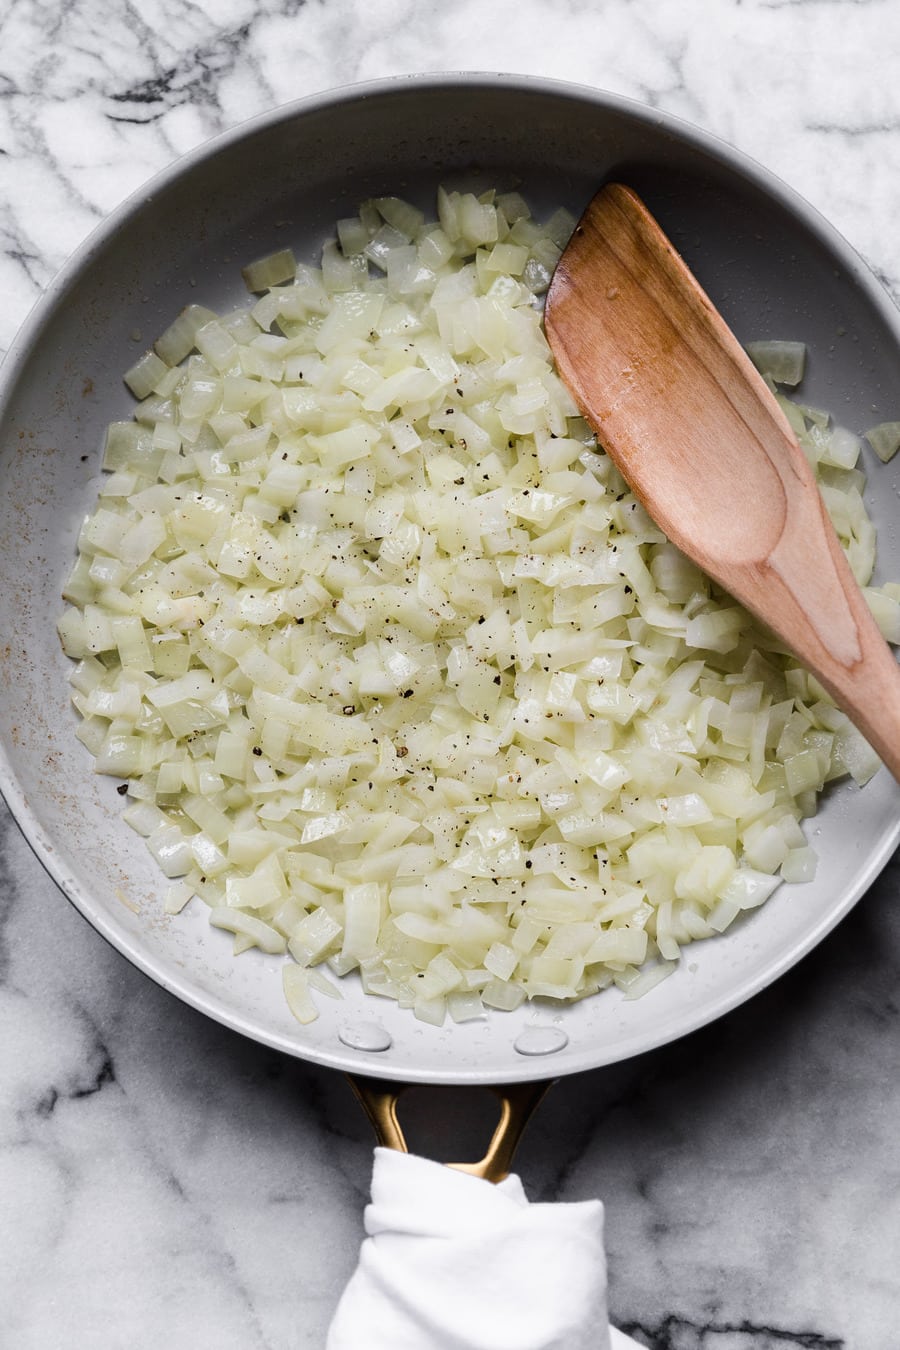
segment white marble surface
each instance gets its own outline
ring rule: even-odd
[[[900,10],[894,0],[467,0],[448,7],[429,0],[150,0],[138,7],[123,0],[8,0],[0,12],[0,347],[5,346],[52,273],[104,213],[178,154],[243,118],[300,95],[350,81],[422,70],[479,69],[548,74],[614,90],[683,116],[730,140],[791,182],[857,246],[896,297],[900,295]],[[322,1346],[329,1316],[355,1260],[370,1166],[368,1130],[339,1076],[264,1052],[173,1001],[108,948],[62,900],[4,814],[0,831],[0,1339],[3,1350],[279,1350]],[[899,872],[895,862],[843,926],[801,967],[752,1003],[678,1046],[559,1084],[531,1128],[518,1160],[533,1198],[606,1200],[613,1317],[652,1350],[896,1350],[900,1342],[900,1159]],[[437,1152],[469,1107],[452,1089],[420,1110],[447,1116],[447,1128],[425,1130]]]

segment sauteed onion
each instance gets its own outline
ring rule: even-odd
[[[555,372],[541,327],[541,298],[573,221],[562,210],[539,224],[519,194],[439,192],[437,221],[395,197],[373,200],[339,224],[317,267],[297,262],[287,248],[244,269],[257,298],[230,314],[190,305],[125,377],[138,402],[133,420],[108,427],[97,506],[84,523],[59,625],[84,742],[99,772],[120,777],[130,800],[124,812],[170,880],[164,907],[171,914],[198,900],[241,951],[285,954],[285,997],[300,1022],[316,1017],[315,994],[340,994],[330,977],[358,970],[367,992],[396,999],[429,1023],[516,1007],[527,998],[576,999],[614,984],[634,998],[674,971],[683,945],[721,933],[786,880],[810,880],[816,862],[799,823],[829,781],[849,773],[862,784],[879,765],[874,753],[806,671],[666,541],[595,444]],[[784,399],[859,582],[870,583],[876,539],[862,500],[858,439],[819,411]],[[760,343],[753,355],[772,375],[797,383],[798,344]],[[867,591],[886,637],[900,638],[900,586]]]

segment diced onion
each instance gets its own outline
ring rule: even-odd
[[[872,428],[865,433],[865,437],[880,460],[887,463],[895,455],[900,447],[900,421],[893,421],[880,424]]]
[[[322,966],[436,1025],[518,1007],[526,998],[577,999],[614,985],[632,1000],[676,970],[682,946],[725,931],[786,881],[810,880],[816,861],[799,825],[825,784],[846,773],[863,784],[879,760],[811,677],[662,537],[591,437],[550,362],[539,302],[573,222],[565,211],[536,222],[521,195],[439,190],[437,221],[395,196],[379,197],[340,222],[317,267],[297,263],[289,248],[248,265],[243,277],[259,298],[229,314],[189,305],[124,377],[140,401],[133,420],[108,427],[98,504],[84,523],[59,625],[84,742],[99,771],[128,780],[126,817],[170,879],[164,909],[172,916],[197,897],[240,951],[284,954],[284,997],[303,1026],[319,1014],[312,994],[340,995]],[[872,587],[875,533],[864,508],[857,436],[778,394],[816,473],[842,543],[886,637],[900,639],[900,586]],[[760,342],[747,349],[772,384],[797,385],[806,355],[802,343]],[[866,433],[881,459],[897,451],[900,423]]]
[[[243,279],[249,291],[260,292],[268,290],[275,286],[292,280],[296,274],[296,263],[293,253],[290,249],[283,249],[247,265],[242,270]]]
[[[775,340],[764,340],[746,344],[746,351],[761,373],[775,383],[794,388],[802,381],[805,369],[806,357],[806,345],[799,342]]]

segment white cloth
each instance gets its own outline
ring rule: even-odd
[[[517,1175],[495,1185],[420,1157],[378,1147],[375,1152],[371,1203],[364,1212],[366,1233],[358,1266],[342,1297],[329,1332],[326,1350],[643,1350],[632,1339],[609,1327],[606,1298],[606,1265],[603,1238],[603,1205],[597,1200],[563,1204],[529,1203]]]

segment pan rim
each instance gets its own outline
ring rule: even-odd
[[[241,122],[178,157],[132,193],[98,223],[60,268],[18,329],[0,369],[0,422],[4,417],[18,380],[53,316],[90,262],[148,201],[200,165],[255,134],[313,113],[374,99],[452,89],[506,90],[513,93],[551,97],[610,111],[667,134],[710,157],[779,204],[844,267],[852,281],[900,343],[900,314],[877,278],[840,232],[798,193],[761,164],[704,129],[626,97],[590,86],[539,77],[476,71],[450,71],[424,75],[414,74],[347,84],[286,103]],[[73,906],[110,945],[158,985],[198,1011],[254,1041],[297,1058],[367,1076],[384,1076],[377,1058],[364,1057],[336,1042],[332,1052],[308,1047],[246,1019],[198,988],[189,977],[174,978],[151,953],[138,950],[85,889],[71,876],[27,800],[6,747],[0,743],[0,790],[18,827],[43,868]],[[644,1031],[632,1037],[642,1043],[629,1049],[628,1039],[613,1053],[590,1053],[590,1047],[574,1062],[547,1064],[555,1076],[597,1068],[667,1044],[705,1026],[753,997],[796,965],[847,915],[884,867],[900,839],[900,813],[830,913],[761,972],[699,1006],[689,1005],[648,1043]],[[442,1084],[526,1081],[539,1076],[543,1062],[525,1059],[512,1062],[502,1074],[474,1066],[405,1067],[393,1077],[409,1082]]]

